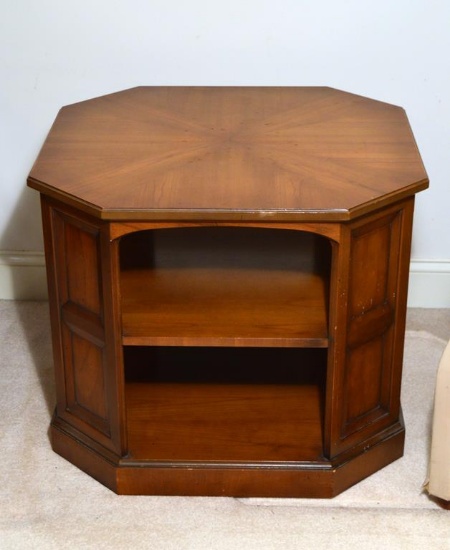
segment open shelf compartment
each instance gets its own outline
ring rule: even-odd
[[[129,456],[128,460],[134,461],[224,463],[323,462],[323,428],[326,368],[326,349],[281,349],[231,348],[125,347],[127,427]]]
[[[121,239],[121,280],[123,345],[178,346],[299,347],[328,347],[328,302],[331,247],[327,239],[300,231],[238,227],[207,227],[159,229],[134,233]]]

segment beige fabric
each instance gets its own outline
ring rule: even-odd
[[[450,341],[443,354],[439,367],[437,375],[435,397],[433,420],[431,453],[429,469],[429,473],[428,490],[430,494],[439,498],[450,501]]]

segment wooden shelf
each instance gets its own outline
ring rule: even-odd
[[[121,270],[123,344],[128,345],[169,345],[261,347],[324,347],[328,346],[327,325],[328,272],[315,261],[314,248],[329,245],[310,235],[298,232],[257,229],[209,228],[155,231],[152,266]]]
[[[131,461],[141,461],[264,462],[283,461],[306,462],[323,460],[322,426],[325,364],[326,353],[319,349],[311,359],[311,350],[244,350],[207,348],[197,349],[167,348],[159,353],[141,349],[141,355],[147,355],[147,365],[137,358],[133,349],[126,353],[126,364],[132,364],[126,385],[127,426],[130,456]],[[280,361],[283,366],[279,370],[275,361]]]

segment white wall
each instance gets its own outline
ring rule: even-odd
[[[413,251],[415,262],[438,260],[440,272],[450,276],[450,227],[448,211],[450,204],[450,1],[442,0],[229,0],[222,2],[210,0],[3,0],[0,4],[0,248],[6,258],[9,251],[40,252],[42,248],[38,194],[25,188],[26,177],[59,108],[63,105],[137,85],[328,85],[405,107],[431,180],[431,189],[417,196]]]

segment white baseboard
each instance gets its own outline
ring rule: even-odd
[[[47,300],[47,292],[44,254],[40,252],[0,252],[0,299],[15,300]],[[424,308],[450,308],[450,260],[434,260],[428,261],[412,260],[410,272],[408,306]]]
[[[429,261],[419,260],[412,260],[410,267],[408,307],[431,308],[450,308],[450,260],[433,260]]]
[[[0,251],[0,299],[13,300],[44,300],[48,298],[46,281],[45,258],[43,252],[4,251]]]

